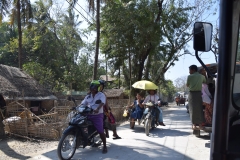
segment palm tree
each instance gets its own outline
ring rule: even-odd
[[[15,19],[17,19],[18,31],[18,37],[19,35],[18,44],[18,54],[19,68],[22,69],[22,22],[25,27],[26,22],[28,24],[30,23],[28,23],[32,16],[32,10],[30,0],[14,0],[13,3],[13,8],[10,17],[11,17],[10,24],[13,25],[14,25],[15,21]],[[30,27],[30,26],[31,25],[27,26]]]
[[[96,44],[95,57],[94,62],[93,75],[93,79],[97,79],[97,75],[98,61],[99,51],[100,35],[100,3],[107,3],[108,0],[96,0],[96,4],[95,3],[95,0],[88,0],[89,13],[90,12],[92,12],[94,16],[95,12],[95,5],[96,5],[96,33],[97,33],[96,40]],[[78,0],[72,0],[72,6],[74,7]]]

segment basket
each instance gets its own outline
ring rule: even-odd
[[[37,137],[47,139],[58,139],[60,137],[59,132],[60,131],[58,131],[50,126],[51,125],[41,124],[35,124],[28,127],[28,133],[30,137]]]
[[[19,116],[18,119],[15,115],[15,117],[11,117],[11,119],[9,118],[5,120],[5,127],[7,130],[5,131],[17,134],[24,136],[27,136],[28,134],[28,127],[27,129],[28,123],[26,118],[22,119]]]

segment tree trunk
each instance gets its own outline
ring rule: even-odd
[[[148,49],[145,51],[144,55],[143,53],[139,61],[140,62],[139,65],[138,75],[137,80],[141,80],[142,79],[144,67],[145,61],[150,53],[150,52],[152,48],[152,46],[150,42]]]
[[[129,96],[129,100],[128,105],[131,105],[131,96],[132,84],[131,79],[132,81],[132,73],[131,60],[131,56],[130,49],[127,51],[129,51],[128,56],[129,60],[128,58],[129,62],[129,80],[130,78],[129,82],[130,88]]]
[[[18,54],[19,68],[22,69],[22,37],[21,22],[21,16],[20,11],[21,9],[20,4],[20,0],[17,0],[17,13],[18,29],[18,33],[19,37],[18,44]]]
[[[119,73],[118,77],[119,75],[118,85],[118,89],[120,89],[120,79],[121,75],[120,70],[120,65],[119,68]]]
[[[96,48],[95,57],[94,66],[93,75],[93,79],[95,80],[97,79],[97,75],[98,61],[99,50],[100,34],[100,0],[97,0],[97,7],[96,22],[96,28],[97,32],[96,43]]]

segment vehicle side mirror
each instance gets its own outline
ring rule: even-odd
[[[193,46],[194,50],[199,51],[207,52],[211,50],[212,33],[213,27],[211,23],[201,22],[195,22],[194,24],[193,41]]]

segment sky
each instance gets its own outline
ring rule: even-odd
[[[169,69],[165,74],[165,78],[168,79],[172,80],[173,82],[178,78],[179,78],[190,75],[189,74],[189,66],[194,64],[198,66],[202,66],[201,65],[198,61],[195,56],[187,55],[185,55],[181,57],[180,56],[179,61],[176,61],[174,66],[169,68]],[[203,54],[202,52],[200,57],[205,64],[214,63],[216,63],[214,54],[211,52],[204,52]],[[196,52],[193,49],[192,45],[191,47],[189,47],[190,52],[194,54]],[[192,41],[189,43],[193,43]]]

